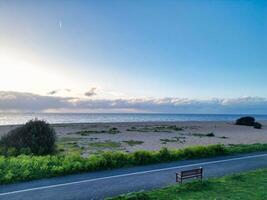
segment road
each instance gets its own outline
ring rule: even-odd
[[[119,169],[97,172],[80,174],[54,178],[0,186],[0,199],[3,200],[59,200],[94,200],[129,192],[144,190],[148,190],[166,186],[175,183],[175,172],[186,169],[196,168],[201,166],[204,170],[204,176],[205,178],[222,176],[237,172],[242,172],[254,169],[267,167],[267,152],[260,153],[246,154],[240,155],[219,157],[207,159],[190,160],[153,165]]]

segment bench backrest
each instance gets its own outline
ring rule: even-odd
[[[189,176],[198,175],[202,174],[203,170],[202,168],[198,168],[196,169],[189,170],[183,171],[181,171],[181,176],[183,177],[186,176],[184,177]]]

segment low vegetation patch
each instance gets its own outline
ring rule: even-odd
[[[113,128],[109,128],[108,130],[85,130],[79,131],[74,134],[77,134],[83,136],[87,136],[91,134],[107,133],[112,134],[120,133],[119,129],[115,127],[111,127]]]
[[[82,138],[74,138],[65,137],[58,139],[57,144],[57,148],[58,152],[65,154],[74,153],[79,153],[81,154],[83,149],[78,144],[81,139]]]
[[[95,142],[89,143],[89,147],[94,148],[100,149],[113,150],[119,150],[117,149],[121,147],[121,143],[120,142],[116,142],[109,140],[105,140],[107,141],[99,142]]]
[[[185,137],[183,136],[178,136],[176,137],[172,137],[171,139],[167,138],[164,138],[160,139],[160,140],[162,144],[173,143],[184,143],[185,141]]]
[[[229,137],[225,136],[220,136],[217,138],[226,139]]]
[[[220,178],[215,178],[203,181],[197,181],[188,183],[181,185],[175,185],[155,190],[148,192],[142,192],[127,194],[112,198],[108,198],[105,200],[164,200],[168,199],[175,200],[194,200],[219,199],[240,200],[238,199],[246,200],[250,200],[255,199],[260,200],[267,199],[267,194],[266,190],[267,186],[267,169],[263,169],[245,173],[237,174]]]
[[[126,131],[144,132],[166,132],[181,131],[184,129],[175,125],[166,126],[162,125],[163,126],[146,126],[138,128],[134,127],[129,128],[131,129],[126,129]]]
[[[216,135],[212,132],[208,133],[204,134],[206,133],[193,133],[189,135],[200,137],[213,137]]]
[[[12,156],[10,157],[0,156],[0,184],[12,183],[13,182],[44,178],[76,173],[86,172],[131,166],[151,164],[189,159],[201,158],[247,152],[262,151],[267,150],[267,144],[256,144],[252,145],[234,145],[228,146],[220,145],[200,146],[190,147],[183,149],[175,149],[171,150],[164,148],[159,151],[137,151],[133,153],[113,152],[105,152],[99,155],[91,155],[85,159],[78,154],[60,155],[34,156],[26,155],[21,155],[16,157]],[[94,145],[98,146],[101,144],[96,144]]]
[[[143,144],[144,142],[143,141],[133,140],[129,140],[125,141],[122,141],[125,143],[129,145],[129,146],[133,146]]]

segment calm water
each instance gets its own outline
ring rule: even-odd
[[[66,113],[57,114],[47,113],[28,113],[22,114],[0,113],[0,125],[16,124],[20,124],[24,123],[29,120],[36,118],[45,120],[51,123],[77,123],[100,122],[131,122],[154,121],[232,121],[240,117],[246,115],[226,115],[204,114],[105,114],[87,113],[89,114],[81,113],[74,114]],[[250,115],[255,117],[258,121],[267,120],[267,115]]]

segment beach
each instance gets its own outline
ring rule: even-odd
[[[260,121],[263,125],[263,129],[257,129],[247,126],[234,125],[234,122],[224,121],[208,121],[196,122],[190,121],[192,122],[138,122],[94,123],[78,123],[52,124],[57,134],[57,141],[60,151],[65,154],[77,152],[84,156],[100,153],[104,151],[118,151],[131,152],[139,150],[158,150],[163,147],[172,148],[181,148],[198,145],[223,144],[229,145],[232,144],[242,144],[267,143],[267,121]],[[5,134],[9,131],[19,126],[20,125],[4,125],[0,127],[0,134],[1,136]]]

